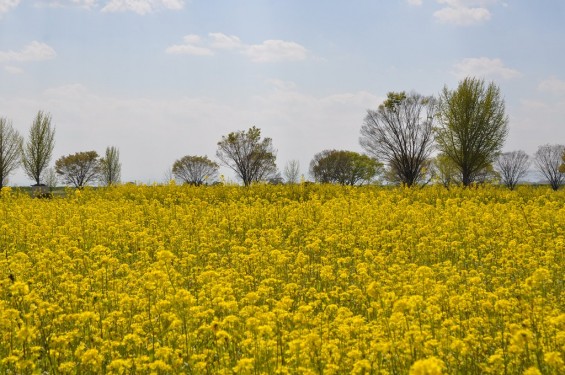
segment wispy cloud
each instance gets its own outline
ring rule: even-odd
[[[183,0],[109,0],[106,5],[102,9],[103,12],[125,12],[130,11],[138,14],[143,15],[162,9],[175,10],[183,9],[185,1]]]
[[[47,60],[55,58],[57,54],[53,48],[46,44],[36,41],[34,41],[18,51],[0,51],[0,63],[26,62]]]
[[[235,36],[229,36],[222,33],[210,33],[209,36],[211,42],[210,44],[211,48],[220,49],[237,49],[242,47],[242,43],[239,37]]]
[[[286,61],[295,61],[304,60],[307,56],[307,50],[301,45],[297,43],[280,40],[267,40],[260,44],[247,46],[244,52],[253,62],[264,63]]]
[[[78,7],[86,9],[92,9],[98,6],[99,0],[50,0],[48,1],[44,0],[41,1],[37,1],[35,4],[36,7]]]
[[[192,34],[183,37],[184,43],[170,46],[166,50],[167,53],[174,54],[185,54],[201,56],[209,56],[214,54],[218,50],[234,50],[248,57],[252,62],[259,63],[269,63],[287,61],[297,61],[306,59],[308,54],[307,48],[295,42],[280,40],[267,40],[259,44],[246,44],[241,41],[239,37],[220,33],[210,33],[205,41],[200,36]]]
[[[556,77],[550,77],[550,78],[543,81],[538,85],[538,90],[540,91],[549,93],[554,94],[565,94],[565,81],[561,80]]]
[[[423,4],[423,0],[406,0],[409,5],[416,6],[421,6]]]
[[[517,70],[505,66],[505,65],[501,59],[492,59],[485,57],[481,57],[479,58],[466,58],[455,64],[453,74],[459,78],[463,78],[469,76],[473,76],[487,78],[498,78],[509,79],[521,76],[521,73]]]
[[[185,54],[199,56],[210,56],[214,54],[212,50],[208,48],[200,46],[201,41],[201,37],[197,35],[192,34],[186,36],[183,38],[184,42],[183,44],[172,45],[166,49],[166,52],[170,54]]]
[[[15,75],[23,74],[24,72],[24,70],[19,67],[13,66],[5,66],[3,70],[10,74]]]
[[[468,26],[488,21],[492,16],[488,6],[497,2],[497,0],[437,0],[438,3],[444,5],[444,7],[434,13],[434,17],[438,19],[440,22],[452,24],[460,26]]]
[[[3,14],[8,12],[19,5],[20,1],[21,0],[0,0],[0,18],[2,15]]]

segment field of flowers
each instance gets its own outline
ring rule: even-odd
[[[0,195],[0,374],[183,374],[350,374],[565,374],[565,191],[522,187],[513,192],[493,187],[448,190],[438,187],[414,189],[368,187],[352,188],[313,185],[234,187],[126,186],[100,190],[69,191],[65,198],[37,199],[5,188]]]

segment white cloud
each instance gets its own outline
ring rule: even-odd
[[[46,44],[36,41],[34,41],[29,44],[19,51],[0,51],[0,62],[23,62],[36,61],[47,60],[55,58],[57,54],[53,48]]]
[[[142,15],[154,12],[160,9],[179,10],[183,8],[184,4],[184,0],[109,0],[107,4],[102,9],[103,12],[121,12],[130,11]]]
[[[262,43],[257,45],[251,45],[246,48],[244,53],[254,62],[263,63],[285,61],[295,61],[304,60],[307,55],[307,50],[301,45],[294,42],[289,42],[281,40],[267,40]]]
[[[297,87],[296,83],[290,81],[286,81],[278,79],[269,79],[265,81],[265,82],[273,87],[274,87],[280,90],[293,90]]]
[[[538,90],[543,92],[547,92],[553,94],[565,94],[565,81],[561,80],[556,77],[552,77],[550,78],[545,80],[541,82],[538,86]]]
[[[520,104],[523,109],[530,110],[548,110],[551,106],[547,103],[539,100],[531,99],[522,99],[521,101],[520,99]]]
[[[183,36],[184,44],[173,45],[167,48],[166,52],[170,54],[184,54],[200,56],[210,56],[214,54],[212,50],[208,48],[199,46],[201,42],[201,37],[197,35],[191,34],[184,37]]]
[[[484,77],[509,79],[517,77],[521,75],[520,71],[506,67],[501,59],[492,59],[485,57],[479,58],[466,58],[455,65],[455,69],[453,73],[459,78],[464,78],[468,76]]]
[[[408,4],[412,5],[413,6],[421,6],[423,4],[423,0],[407,0]]]
[[[438,3],[445,5],[443,8],[435,12],[434,15],[440,22],[453,24],[461,26],[468,26],[490,20],[492,16],[488,6],[497,2],[497,0],[437,0]]]
[[[0,16],[5,13],[9,12],[12,9],[18,6],[20,2],[20,0],[0,0]]]
[[[172,54],[186,54],[202,56],[214,55],[214,50],[232,50],[240,52],[249,58],[252,62],[261,63],[268,63],[286,61],[297,61],[306,59],[307,55],[307,49],[299,44],[294,42],[279,40],[266,40],[260,44],[250,45],[244,44],[237,36],[220,33],[210,33],[205,41],[200,36],[192,34],[184,37],[184,44],[173,45],[167,48],[166,52]]]
[[[236,49],[241,47],[242,45],[240,38],[236,36],[229,36],[222,33],[210,33],[209,36],[211,40],[211,47],[218,49]]]
[[[437,19],[444,23],[450,23],[463,26],[466,26],[482,22],[487,21],[491,18],[491,14],[489,10],[485,8],[453,8],[447,7],[442,9],[435,12],[434,15]]]
[[[98,0],[54,0],[48,1],[43,0],[39,2],[39,1],[34,4],[38,7],[78,7],[87,9],[91,9],[95,8],[98,4]]]
[[[18,67],[14,66],[5,66],[4,69],[7,73],[14,75],[23,74],[24,72],[24,70]]]

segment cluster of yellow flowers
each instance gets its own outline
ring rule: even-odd
[[[33,199],[25,194],[7,190],[0,192],[0,373],[147,374],[193,373],[204,374],[295,374],[561,374],[565,373],[565,193],[523,186],[514,191],[490,187],[446,190],[440,187],[417,189],[309,185],[233,187],[171,186],[129,186],[68,192],[65,198]]]

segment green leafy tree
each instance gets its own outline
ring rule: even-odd
[[[484,80],[473,78],[464,78],[455,90],[448,90],[446,86],[440,96],[438,115],[439,124],[436,134],[436,140],[439,150],[454,162],[461,175],[461,179],[464,186],[468,186],[476,180],[484,170],[490,168],[498,156],[505,142],[508,132],[508,119],[505,113],[505,105],[499,89],[493,82],[485,86]]]
[[[381,171],[382,165],[372,158],[352,151],[334,150],[324,150],[314,156],[310,164],[310,173],[316,182],[325,183],[337,183],[343,185],[355,185],[372,181]]]
[[[94,181],[99,177],[99,163],[97,151],[88,151],[86,152],[80,152],[70,155],[64,156],[58,159],[55,164],[55,168],[56,172],[64,183],[75,186],[77,188],[81,188]]]
[[[376,111],[368,110],[361,131],[360,143],[366,151],[377,159],[385,163],[388,167],[387,175],[393,180],[409,186],[413,185],[424,179],[426,166],[429,161],[434,139],[433,134],[433,123],[436,106],[436,100],[432,97],[428,97],[415,93],[407,94],[403,92],[398,93],[390,92],[386,100],[380,105]]]
[[[562,158],[562,163],[559,168],[559,171],[564,174],[565,174],[565,149],[564,151],[561,158]]]
[[[205,183],[213,183],[217,178],[219,165],[215,162],[211,160],[206,156],[185,156],[180,159],[175,161],[172,168],[172,172],[175,177],[185,183],[193,185],[201,185]]]
[[[246,187],[254,182],[265,181],[278,176],[276,164],[276,151],[272,145],[272,138],[261,138],[261,132],[259,128],[253,127],[246,131],[242,131],[232,132],[222,138],[218,143],[218,149],[216,154],[221,163],[234,171]]]
[[[0,189],[5,185],[10,174],[19,167],[21,160],[21,149],[23,141],[22,137],[7,119],[0,117]]]
[[[51,160],[55,142],[55,129],[51,124],[51,116],[39,110],[29,132],[29,137],[22,149],[22,158],[24,170],[29,177],[34,180],[36,185],[40,185],[42,181],[41,177],[43,172],[48,166]]]
[[[104,157],[100,159],[99,166],[99,179],[102,184],[106,186],[110,186],[119,184],[121,179],[121,165],[118,148],[114,146],[111,146],[106,148]]]

